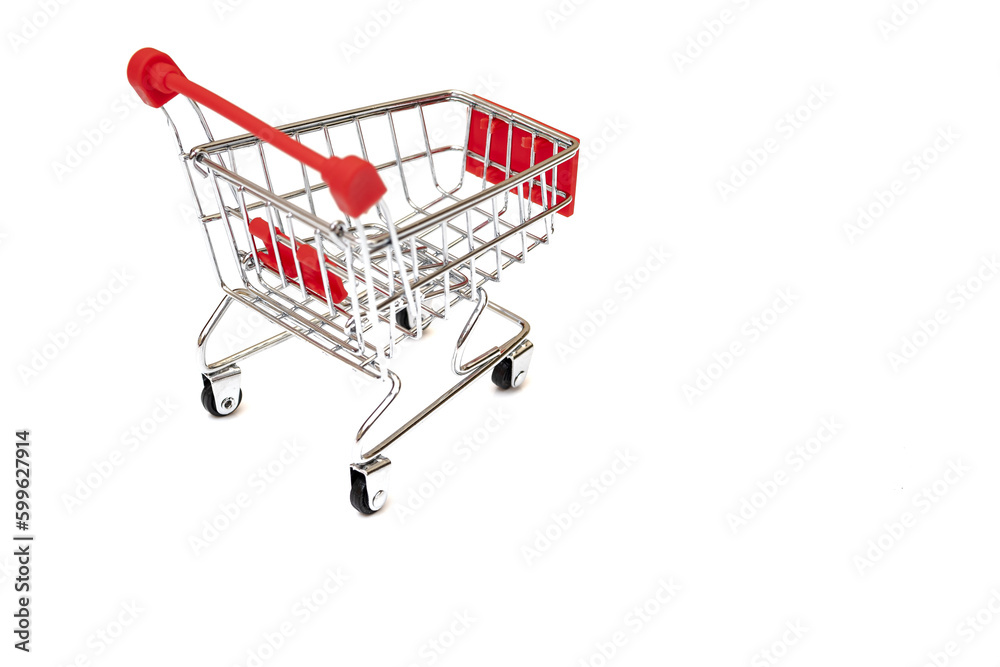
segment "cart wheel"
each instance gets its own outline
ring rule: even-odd
[[[238,408],[242,401],[242,389],[239,390],[239,393],[234,405],[225,413],[219,411],[217,405],[211,382],[205,377],[204,386],[201,395],[201,401],[204,408],[211,414],[216,417],[224,417],[230,415]],[[227,399],[231,402],[233,399]]]
[[[520,387],[524,382],[530,363],[533,351],[533,345],[530,340],[524,340],[516,347],[512,353],[497,364],[492,371],[492,380],[495,385],[503,390]]]
[[[351,481],[350,503],[359,512],[366,515],[371,515],[380,510],[385,504],[387,497],[388,475],[391,462],[383,456],[378,456],[365,463],[354,464],[350,466]]]
[[[371,508],[368,498],[367,483],[364,475],[353,470],[351,472],[351,486],[350,501],[353,507],[359,512],[366,515],[374,514],[377,510]]]
[[[506,390],[512,388],[512,381],[513,361],[509,358],[505,358],[498,364],[494,368],[492,372],[492,381],[499,389]]]
[[[395,318],[398,325],[403,328],[408,330],[412,329],[407,309],[403,307],[403,309],[396,312]]]

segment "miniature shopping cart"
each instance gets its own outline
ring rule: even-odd
[[[232,415],[242,400],[238,362],[295,336],[364,374],[388,384],[388,394],[358,429],[356,462],[350,465],[351,503],[368,515],[385,506],[389,460],[382,453],[394,442],[477,379],[492,371],[492,381],[503,390],[523,384],[532,351],[527,321],[488,299],[484,284],[499,281],[506,267],[525,262],[529,251],[550,242],[556,215],[569,216],[574,210],[579,143],[576,138],[479,97],[458,91],[440,92],[273,127],[187,79],[169,56],[152,49],[140,49],[128,63],[128,79],[146,105],[159,109],[178,94],[187,97],[207,142],[186,150],[177,124],[164,107],[190,184],[223,297],[198,338],[203,378],[202,404],[214,416]],[[398,347],[408,339],[420,340],[425,329],[464,300],[475,304],[455,346],[451,366],[459,381],[379,443],[362,441],[400,392],[401,382],[389,365]],[[209,362],[205,346],[222,317],[236,301],[283,329],[279,333],[218,361]],[[472,359],[464,360],[469,335],[486,309],[519,326],[518,334]],[[213,137],[205,108],[249,132],[223,140]]]

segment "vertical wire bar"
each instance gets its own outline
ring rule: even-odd
[[[464,183],[469,150],[469,142],[471,134],[471,126],[473,111],[472,105],[467,105],[466,126],[464,138],[464,145],[459,173],[460,175],[457,188],[460,190]]]
[[[362,226],[359,238],[366,285],[366,309],[369,322],[375,339],[376,357],[378,361],[381,379],[385,381],[388,377],[385,353],[385,345],[381,342],[378,330],[382,327],[376,305],[375,287],[373,275],[371,255],[367,237]],[[390,324],[390,331],[389,338],[393,338]],[[362,323],[359,323],[359,331]]]
[[[423,141],[425,148],[425,152],[435,188],[442,194],[448,194],[441,185],[436,170],[434,157],[422,104],[418,104],[416,107],[420,121]],[[443,279],[443,290],[445,301],[445,317],[447,317],[448,303],[448,297],[450,274],[445,272]],[[411,245],[412,263],[418,267],[415,240]],[[420,310],[419,303],[423,294],[419,292],[416,296],[418,303],[418,313]],[[444,253],[447,253],[446,240],[443,241]],[[447,264],[446,254],[442,259],[442,265]],[[419,340],[421,332],[417,331],[417,337]],[[465,172],[463,163],[462,174]],[[414,275],[420,275],[418,270]],[[465,146],[467,150],[467,139]]]
[[[412,289],[405,273],[405,261],[402,252],[396,226],[383,199],[377,205],[379,213],[386,221],[391,244],[392,252],[400,268],[401,276],[401,282],[406,301],[410,307],[409,313],[411,321],[418,322],[419,318],[419,312],[414,308],[415,303]],[[395,295],[395,287],[393,283],[391,292]],[[392,280],[391,270],[390,272],[390,280]]]
[[[207,223],[200,221],[199,222],[204,232],[209,251],[220,285],[224,284],[218,259]]]
[[[329,157],[334,157],[334,151],[331,137],[328,125],[324,125],[323,129],[325,140],[328,150]]]
[[[505,180],[511,177],[511,162],[513,138],[514,121],[513,116],[508,123],[508,132],[506,156],[505,171]],[[521,239],[522,250],[521,253],[520,263],[525,263],[527,254],[527,243],[525,230],[523,228],[519,235]],[[521,198],[522,188],[518,185],[516,195],[516,199],[518,206],[518,212],[519,224],[523,224],[524,220],[523,211],[521,205]],[[505,210],[509,203],[509,193],[505,190]]]
[[[476,259],[475,254],[469,257],[468,266],[470,277],[470,295],[469,297],[471,300],[474,289],[476,277]],[[469,252],[474,251],[474,246],[473,229],[470,212],[466,210],[465,214],[468,239]]]
[[[210,142],[215,140],[212,132],[203,113],[199,104],[191,98],[187,98],[192,106],[207,137]]]
[[[221,268],[208,227],[205,222],[200,222],[205,234],[207,243],[220,285],[224,285]],[[198,104],[192,100],[188,98],[198,117],[204,131],[209,141],[214,141],[214,137],[208,124]],[[204,211],[201,204],[201,200],[195,187],[193,177],[190,172],[190,166],[185,165],[200,215],[204,217]],[[221,200],[221,194],[214,180],[216,177],[213,172],[213,187],[216,192],[216,199],[220,207],[220,222],[226,217],[226,212]],[[165,114],[178,139],[179,146],[180,140],[177,129],[167,111],[163,108]]]
[[[245,192],[243,187],[230,184],[230,188],[240,208],[242,217],[242,227],[245,233],[248,246],[248,251],[254,261],[255,271],[259,279],[261,279],[261,270],[256,252],[256,244],[250,232],[249,225],[249,216],[245,201]],[[236,159],[231,147],[228,151],[230,159],[233,173],[238,174]],[[247,280],[245,274],[243,279]]]
[[[484,177],[482,187],[486,189],[486,175],[489,167],[492,142],[492,128],[493,122],[491,118],[487,131],[487,143],[484,158]],[[491,202],[492,206],[493,238],[499,237],[498,217],[496,197],[492,197]],[[496,272],[496,281],[500,280],[501,269],[502,265],[501,260],[501,249],[499,244],[495,248]],[[507,163],[507,169],[509,172],[510,150],[509,145],[510,139],[508,136]]]
[[[423,316],[421,310],[421,292],[419,289],[414,292],[414,303],[413,308],[417,316],[414,326],[416,327],[415,336],[416,340],[420,340],[422,333],[422,320]],[[419,268],[417,250],[417,237],[411,237],[410,244],[411,264],[413,268],[411,272],[415,280],[419,278]]]
[[[385,114],[389,128],[396,164],[396,169],[399,174],[404,196],[408,203],[413,205],[404,171],[392,114],[388,110]],[[398,265],[399,275],[401,283],[405,282],[406,278],[404,261],[401,248],[398,258],[393,247],[393,251],[387,258],[387,265],[389,270],[391,294],[396,295],[396,284],[393,266]],[[398,302],[394,300],[389,309],[389,321],[391,334],[390,341],[390,354],[395,355],[395,333],[394,328],[396,321],[396,315],[399,308]],[[412,304],[407,303],[402,307],[410,308]],[[415,318],[410,318],[412,325]]]
[[[540,186],[540,197],[542,213],[549,209],[549,192],[547,188],[547,171],[543,171],[539,176]],[[551,239],[551,233],[552,229],[551,224],[552,216],[551,213],[543,218],[543,222],[545,229],[545,234],[544,239],[545,243],[549,243]],[[533,140],[532,149],[532,162],[534,162],[535,150],[535,140]],[[553,156],[556,147],[553,144]]]
[[[370,162],[369,156],[367,150],[367,146],[364,137],[363,131],[360,124],[360,119],[354,119],[354,124],[356,128],[359,144],[363,159]],[[383,217],[381,209],[379,209],[378,213],[384,224],[385,221]],[[366,234],[364,238],[367,238]]]
[[[421,322],[422,317],[420,311],[419,296],[415,296],[409,288],[409,283],[406,273],[405,257],[401,244],[396,241],[393,248],[399,268],[401,283],[407,300],[406,307],[412,325],[416,327],[416,338],[420,340],[422,331]],[[391,112],[386,112],[392,140],[393,148],[405,198],[416,210],[417,206],[409,195],[409,190],[398,142],[398,136]],[[412,265],[411,274],[416,282],[419,276],[416,251],[417,239],[412,236],[408,241],[411,249]],[[391,236],[395,234],[395,225],[389,216],[387,208],[383,213],[379,206],[389,228]],[[395,312],[393,312],[391,322],[395,322]],[[395,293],[395,285],[393,285],[393,293]]]
[[[552,196],[551,201],[553,207],[559,203],[557,182],[558,178],[559,162],[552,168],[553,177],[552,175]],[[553,141],[553,156],[559,151],[559,145]],[[552,231],[554,231],[554,221],[553,223]]]
[[[295,233],[294,222],[294,217],[290,214],[285,214],[288,221],[288,237],[293,257],[294,266],[296,271],[299,285],[304,303],[309,300],[308,293],[306,289],[305,280],[300,263],[297,250],[298,242],[298,238]],[[275,246],[277,251],[279,246]]]
[[[231,166],[231,171],[238,174],[238,171],[234,152],[232,148],[227,148],[226,152],[229,157]],[[234,203],[238,200],[237,192],[237,188],[234,184],[227,182],[228,187],[234,198]],[[223,167],[227,167],[226,163],[221,153],[217,154],[219,160]]]
[[[262,271],[258,255],[256,249],[256,243],[253,238],[249,228],[249,215],[246,203],[244,187],[240,187],[238,191],[239,193],[240,206],[243,219],[243,225],[246,232],[249,247],[249,251],[253,259],[256,274],[259,280],[262,280]]]
[[[394,301],[389,306],[387,315],[389,332],[389,338],[388,342],[389,348],[388,356],[390,359],[394,358],[395,352],[395,341],[396,335],[395,330],[396,320],[395,320],[398,308],[398,302]],[[389,294],[393,296],[396,294],[395,261],[395,254],[391,252],[387,252],[385,258],[386,269],[388,270],[388,280]]]
[[[316,216],[316,211],[311,188],[308,177],[306,164],[300,162],[300,164],[305,192],[311,213]],[[294,137],[298,143],[301,143],[300,132],[295,132]]]
[[[365,347],[363,333],[364,328],[363,323],[362,313],[357,293],[357,281],[355,273],[353,244],[349,238],[347,238],[345,256],[349,285],[348,289],[354,321],[356,336],[358,342],[359,352],[363,351]],[[362,237],[361,242],[365,242]]]
[[[493,229],[493,239],[495,239],[500,235],[499,228],[497,206],[497,196],[491,197]],[[503,267],[501,243],[494,246],[495,251],[496,269],[496,282],[500,281]]]
[[[548,203],[549,201],[549,194],[546,188],[547,186],[547,172],[543,172],[540,174],[541,184],[541,204],[543,212],[549,209]],[[550,214],[544,218],[545,234],[546,243],[550,242],[551,230],[551,224],[552,215]]]
[[[529,181],[528,186],[528,193],[527,200],[528,212],[527,216],[529,220],[533,213],[533,198],[532,198],[535,180],[533,176]],[[537,135],[533,130],[531,136],[531,144],[529,166],[529,170],[535,166],[536,150],[535,144]]]
[[[372,274],[372,261],[367,243],[367,235],[364,224],[359,221],[361,233],[360,237],[363,248],[363,253],[366,280],[368,284],[367,295],[367,308],[370,322],[374,333],[381,327],[376,307],[374,321],[371,320],[371,315],[373,304],[377,299],[372,289],[374,278]],[[379,351],[380,365],[384,366],[384,346],[388,344],[390,357],[394,352],[394,329],[396,306],[394,302],[389,309],[388,338],[387,343],[381,343],[379,335],[375,334],[376,346]],[[370,162],[360,120],[356,118],[354,122],[363,159]],[[393,278],[392,260],[388,252],[386,254],[386,268],[388,272],[388,289],[390,294],[395,293],[395,284]],[[382,369],[383,379],[385,379],[386,369]],[[380,208],[379,213],[380,218],[384,217]]]
[[[279,244],[276,233],[276,219],[280,222],[280,215],[275,215],[275,211],[272,204],[269,201],[265,207],[271,243],[283,288],[287,288],[288,284],[286,272],[284,268],[279,249]],[[265,155],[263,142],[258,141],[257,145],[267,189],[272,195],[275,194],[270,175]]]
[[[314,243],[319,263],[325,295],[331,319],[332,322],[336,317],[335,307],[333,302],[326,263],[326,255],[323,243],[323,234],[317,231],[314,236]]]
[[[423,111],[423,106],[418,104],[417,109],[421,124],[422,134],[426,150],[426,154],[433,181],[436,189],[444,193],[444,191],[439,182],[436,171],[432,149],[430,143],[426,120]]]
[[[399,173],[403,190],[404,196],[409,204],[415,208],[418,208],[410,196],[408,184],[405,173],[398,142],[398,136],[396,132],[394,123],[391,112],[386,112],[386,116],[390,130],[392,141],[393,149],[396,161],[396,166]]]
[[[487,190],[488,175],[490,164],[490,159],[492,144],[492,135],[495,116],[491,111],[487,117],[486,138],[483,159],[483,172],[481,180],[480,189]],[[475,242],[474,233],[470,211],[465,212],[468,239],[469,253],[475,250]],[[470,299],[474,291],[476,276],[476,256],[472,255],[469,260],[470,284]]]
[[[244,283],[247,281],[246,271],[239,258],[238,250],[229,217],[228,211],[224,205],[220,188],[218,182],[218,175],[212,170],[212,180],[216,197],[220,207],[220,219],[224,224],[224,228],[228,238],[235,262],[241,273]]]
[[[448,232],[448,226],[447,222],[442,222],[439,226],[441,232],[442,238],[441,250],[442,254],[442,268],[447,267],[449,263]],[[450,313],[450,290],[451,270],[446,270],[443,274],[444,315],[446,320]],[[464,173],[464,162],[463,164],[463,175]]]

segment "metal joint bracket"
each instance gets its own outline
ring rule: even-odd
[[[206,385],[210,384],[215,401],[215,406],[220,415],[227,415],[231,413],[238,407],[241,379],[241,370],[234,365],[215,372],[203,374],[203,378]]]
[[[364,463],[356,463],[351,465],[351,476],[362,475],[365,479],[368,504],[373,511],[378,511],[386,503],[390,468],[391,461],[386,457],[379,455]]]
[[[523,383],[527,376],[527,372],[533,353],[533,343],[529,340],[525,340],[514,349],[510,357],[512,364],[511,383],[512,387],[517,388]]]

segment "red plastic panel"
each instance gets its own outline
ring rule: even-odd
[[[310,245],[296,241],[296,252],[303,275],[306,289],[315,296],[325,301],[326,297],[316,249]],[[265,243],[266,249],[258,251],[258,256],[262,264],[275,272],[280,274],[268,223],[259,217],[250,222],[251,234]],[[282,239],[287,241],[288,237],[275,230],[275,236],[278,240],[281,266],[287,278],[293,281],[298,277],[291,247],[280,241]],[[328,270],[327,273],[331,296],[335,303],[341,303],[348,295],[341,278]]]
[[[491,130],[488,114],[475,109],[472,114],[468,142],[470,151],[486,157],[487,134],[490,138],[489,159],[491,163],[507,166],[507,152],[508,134],[512,137],[510,152],[510,173],[526,171],[531,165],[532,142],[530,133],[515,126],[511,135],[508,123],[498,118],[493,118]],[[568,217],[573,214],[576,202],[575,194],[579,157],[579,153],[557,167],[556,187],[574,199],[558,213]],[[541,138],[535,138],[534,164],[538,164],[553,155],[553,144]],[[523,194],[527,196],[530,188],[532,202],[543,205],[542,180],[536,176],[533,188],[527,182],[523,186]],[[483,177],[483,161],[470,155],[466,162],[466,170],[476,176]],[[506,178],[505,170],[491,165],[486,174],[487,181],[493,184],[501,182]],[[547,186],[552,187],[552,171],[544,171]],[[557,200],[547,202],[550,207],[564,200],[566,196],[557,196]]]

